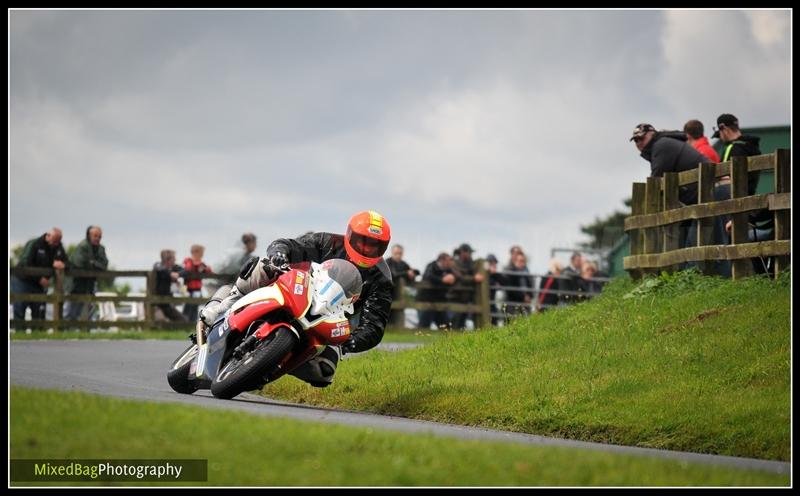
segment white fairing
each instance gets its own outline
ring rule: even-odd
[[[337,315],[346,312],[350,314],[354,312],[353,302],[357,298],[360,291],[361,278],[354,266],[348,262],[338,259],[325,262],[322,264],[312,263],[312,276],[311,287],[312,299],[310,313],[314,315]],[[338,262],[350,265],[358,280],[357,291],[353,291],[353,284],[348,284],[347,292],[338,281],[331,277],[329,269],[337,273],[337,279],[344,281],[341,275],[341,269],[350,270]],[[334,271],[330,262],[334,262],[338,265]]]

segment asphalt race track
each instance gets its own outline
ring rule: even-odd
[[[184,395],[173,392],[166,381],[166,371],[178,354],[189,345],[189,341],[149,340],[43,340],[39,341],[10,341],[10,361],[11,385],[77,391],[129,399],[189,404],[211,408],[233,409],[255,414],[285,417],[412,433],[421,432],[447,437],[579,448],[674,459],[690,462],[714,464],[786,474],[790,472],[790,463],[782,462],[631,447],[577,441],[401,418],[297,405],[249,394],[242,394],[232,400],[213,399],[209,391],[199,391],[192,395]],[[392,345],[388,349],[404,348],[412,345]],[[347,356],[342,364],[345,368],[347,360],[358,358]]]

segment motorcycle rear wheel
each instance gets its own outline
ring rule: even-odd
[[[189,379],[190,368],[197,355],[199,350],[197,344],[192,344],[176,359],[167,375],[168,382],[174,391],[183,394],[191,394],[198,390],[197,382]]]
[[[258,343],[255,349],[248,353],[240,360],[233,358],[226,364],[211,384],[211,392],[215,397],[223,399],[231,399],[242,392],[260,387],[265,382],[264,378],[276,368],[295,345],[296,339],[295,335],[286,327],[279,327],[267,339]]]

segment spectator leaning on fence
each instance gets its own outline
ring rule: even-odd
[[[486,258],[487,264],[487,269],[489,280],[489,293],[491,320],[492,325],[495,326],[499,324],[498,309],[495,301],[500,287],[505,285],[505,276],[498,271],[498,260],[494,254],[488,254]]]
[[[656,131],[651,124],[641,123],[634,128],[630,141],[634,141],[641,156],[651,164],[651,177],[662,177],[667,172],[679,172],[687,170],[696,169],[700,163],[708,162],[706,157],[686,142],[686,134],[682,132]],[[680,245],[684,247],[696,246],[696,221],[686,221],[681,224],[680,235]],[[679,187],[679,199],[685,205],[692,205],[697,203],[697,183]]]
[[[71,269],[75,269],[95,271],[105,271],[109,265],[104,246],[101,244],[102,230],[99,226],[92,225],[87,228],[85,238],[79,242],[69,260]],[[76,295],[94,295],[96,290],[96,277],[74,277],[71,294]],[[73,301],[68,304],[67,320],[85,320],[89,318],[91,303]]]
[[[447,253],[443,252],[438,255],[436,260],[428,264],[423,274],[422,281],[431,285],[433,287],[425,288],[420,288],[417,293],[417,301],[428,303],[446,303],[447,288],[455,283],[456,278],[452,270],[452,257]],[[435,323],[437,328],[449,327],[449,322],[447,312],[443,310],[419,310],[419,329],[429,329],[431,323]]]
[[[483,274],[477,272],[472,257],[473,250],[468,243],[463,243],[455,250],[456,256],[453,263],[453,272],[456,278],[457,287],[451,288],[448,299],[454,303],[469,304],[475,302],[475,294],[478,284],[484,280]],[[450,319],[455,329],[464,329],[468,317],[474,321],[474,315],[471,313],[457,312],[451,312]]]
[[[419,275],[419,271],[410,267],[408,263],[403,260],[404,249],[402,245],[394,244],[391,250],[391,256],[386,258],[386,262],[391,272],[393,282],[402,280],[406,284],[410,284],[414,282],[416,276]],[[403,308],[398,310],[392,310],[390,316],[390,323],[395,326],[401,328],[405,326],[405,312]],[[393,297],[394,301],[398,301],[401,295],[399,293],[403,285],[395,283],[393,291],[394,291]]]
[[[744,157],[760,155],[761,151],[759,146],[760,138],[756,136],[742,134],[738,120],[733,114],[722,114],[717,119],[717,127],[713,137],[718,138],[724,143],[723,154],[723,161],[727,161],[735,157]],[[774,235],[774,219],[773,214],[768,208],[748,213],[749,222],[748,241],[763,241],[773,239]],[[771,272],[770,260],[763,260],[759,258],[753,258],[753,265],[756,273]],[[750,172],[748,176],[748,195],[754,195],[757,189],[760,172]],[[732,223],[729,217],[725,219],[725,231],[730,232]]]
[[[530,307],[534,294],[533,290],[534,286],[533,276],[529,272],[527,265],[527,257],[522,251],[515,253],[511,268],[505,276],[506,286],[505,292],[506,294],[506,313],[510,315],[526,315],[530,313]]]
[[[704,135],[704,127],[702,122],[698,120],[688,120],[684,126],[684,132],[687,138],[687,142],[703,155],[711,162],[716,163],[720,162],[720,157],[714,149],[709,143],[707,138]]]
[[[565,303],[572,303],[576,300],[579,287],[579,280],[582,272],[583,260],[582,254],[579,252],[573,252],[570,258],[570,264],[565,268],[561,274],[562,278],[560,282],[560,289],[568,293],[561,295],[561,301]]]
[[[548,264],[548,273],[542,279],[540,283],[540,290],[536,305],[537,311],[542,312],[550,308],[558,305],[560,296],[558,292],[562,286],[559,277],[563,270],[561,263],[557,258],[552,258]]]
[[[600,292],[601,288],[601,284],[597,281],[593,280],[597,272],[597,266],[592,262],[588,261],[584,261],[581,270],[581,277],[576,280],[578,292],[585,294],[578,295],[578,299],[587,299]]]
[[[186,273],[184,268],[176,264],[175,250],[166,249],[161,251],[160,257],[161,261],[155,264],[153,268],[156,274],[156,295],[161,296],[172,296],[171,285]],[[172,305],[167,303],[163,303],[155,305],[163,314],[163,319],[174,321],[186,321],[185,317]],[[163,320],[157,317],[156,320]]]
[[[58,227],[54,227],[40,237],[29,240],[25,246],[17,267],[65,269],[67,256],[62,244],[62,231]],[[11,278],[11,292],[19,294],[46,294],[50,283],[49,276],[20,276]],[[40,320],[45,318],[45,302],[27,302],[19,301],[13,303],[13,313],[14,319],[21,320],[25,318],[26,308],[31,307],[32,320]]]
[[[204,246],[197,244],[193,244],[190,249],[191,256],[184,259],[183,263],[185,274],[209,274],[213,272],[211,266],[207,265],[203,260],[204,250]],[[186,282],[188,296],[193,297],[202,297],[203,279],[188,279]],[[188,303],[184,305],[183,314],[190,322],[195,322],[198,317],[198,305]]]

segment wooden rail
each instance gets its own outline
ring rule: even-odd
[[[751,157],[735,157],[730,161],[717,164],[701,163],[697,169],[678,173],[666,173],[663,178],[651,177],[644,183],[634,183],[632,194],[632,215],[625,220],[625,231],[629,232],[631,241],[631,255],[624,258],[624,267],[635,278],[647,273],[675,270],[682,263],[699,262],[705,273],[713,273],[710,261],[732,260],[732,277],[736,279],[753,275],[753,269],[750,259],[756,257],[776,257],[776,275],[790,265],[791,169],[790,149],[780,149],[770,154]],[[775,225],[773,240],[748,242],[748,212],[767,209],[773,213]],[[748,196],[748,177],[751,172],[774,170],[773,193]],[[714,217],[730,215],[732,220],[731,245],[712,245]],[[688,220],[696,221],[697,247],[679,247],[679,223]],[[683,206],[678,199],[679,187],[695,183],[698,189],[698,205]],[[714,189],[717,178],[730,175],[731,187],[731,200],[714,201]]]

